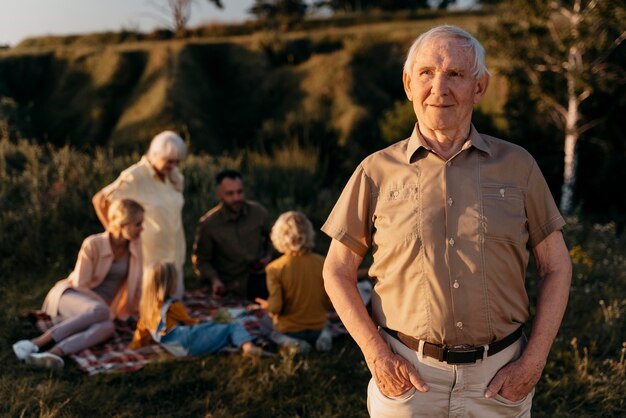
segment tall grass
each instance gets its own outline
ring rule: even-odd
[[[365,396],[369,374],[359,350],[348,336],[338,339],[332,353],[295,356],[284,353],[276,359],[252,359],[226,355],[211,356],[185,361],[163,361],[134,374],[86,376],[70,363],[61,374],[47,373],[18,364],[9,345],[16,340],[35,336],[36,330],[22,317],[24,310],[38,308],[51,284],[71,270],[82,238],[101,229],[91,207],[90,196],[138,159],[140,155],[118,156],[107,150],[85,153],[68,146],[55,148],[25,141],[13,142],[0,140],[0,299],[5,303],[0,313],[0,416],[16,417],[143,416],[272,417],[366,417]],[[575,270],[568,309],[535,397],[533,415],[540,417],[623,417],[626,413],[626,237],[618,232],[614,224],[594,225],[573,217],[565,229]],[[224,167],[240,169],[245,177],[249,196],[266,205],[274,217],[285,209],[302,209],[319,224],[333,205],[337,190],[325,189],[318,175],[324,164],[318,149],[291,144],[268,153],[252,151],[230,156],[190,155],[181,167],[186,177],[184,224],[189,244],[199,216],[216,202],[213,176]],[[537,278],[531,267],[527,281],[531,297],[536,296]],[[190,287],[201,285],[187,271]],[[328,242],[320,241],[318,250],[323,253]]]
[[[99,149],[91,154],[79,151],[69,146],[56,148],[22,140],[14,142],[4,139],[0,141],[0,229],[2,236],[0,247],[0,267],[3,277],[7,272],[22,271],[26,264],[31,271],[57,271],[61,276],[72,268],[78,248],[85,236],[102,230],[91,204],[91,197],[100,189],[114,180],[121,171],[139,160],[140,154],[116,156],[109,150]],[[257,152],[242,152],[233,156],[190,155],[181,166],[185,179],[183,220],[189,249],[192,242],[197,222],[201,215],[217,203],[214,176],[224,168],[240,169],[243,173],[248,196],[263,203],[274,217],[284,211],[295,209],[310,213],[319,224],[333,197],[329,192],[321,192],[318,152],[315,148],[292,145],[277,149],[270,155]]]
[[[573,279],[569,303],[559,335],[553,347],[545,375],[538,388],[538,397],[534,411],[540,416],[625,416],[626,407],[626,236],[617,234],[615,224],[589,225],[573,217],[569,223],[566,236],[573,264]]]

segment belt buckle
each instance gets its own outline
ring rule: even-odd
[[[443,356],[445,361],[450,364],[468,364],[476,362],[475,355],[472,361],[462,360],[461,359],[455,360],[455,354],[462,356],[466,354],[473,353],[475,354],[478,350],[475,346],[464,344],[461,345],[447,346],[444,347],[444,354]]]
[[[458,344],[460,345],[447,346],[450,350],[461,351],[468,351],[474,349],[475,349],[475,347],[471,345],[467,344]]]

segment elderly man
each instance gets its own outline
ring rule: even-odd
[[[565,225],[535,160],[521,147],[477,132],[471,122],[473,106],[484,96],[490,78],[484,62],[484,50],[477,40],[458,27],[438,26],[420,36],[410,49],[403,72],[404,87],[418,120],[411,137],[367,157],[355,170],[322,230],[333,238],[324,267],[325,287],[345,326],[361,348],[373,377],[368,388],[368,410],[373,417],[437,416],[454,417],[477,416],[482,417],[529,416],[535,385],[540,377],[566,307],[571,276],[571,263],[560,229]],[[535,254],[540,278],[536,313],[528,341],[522,334],[522,328],[529,318],[528,297],[523,283],[531,249]],[[374,258],[368,274],[375,280],[371,320],[356,289],[357,268],[368,250]]]
[[[209,280],[212,287],[213,295],[219,297],[229,293],[252,301],[257,297],[264,298],[268,297],[264,268],[271,259],[271,248],[268,237],[270,226],[269,216],[265,208],[256,202],[246,200],[241,173],[234,170],[224,170],[216,175],[216,194],[220,201],[218,205],[207,212],[199,221],[193,247],[192,260],[196,274]]]

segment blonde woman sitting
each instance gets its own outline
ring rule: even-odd
[[[38,337],[31,340],[21,340],[13,345],[13,349],[18,359],[34,365],[48,368],[59,369],[65,365],[62,356],[86,349],[111,337],[115,328],[113,319],[117,318],[125,320],[130,316],[137,313],[141,289],[142,265],[142,257],[140,240],[144,213],[142,206],[132,200],[125,199],[112,202],[108,211],[108,231],[87,237],[83,243],[74,269],[68,278],[60,281],[49,291],[42,308],[52,318],[55,325]],[[40,352],[44,347],[52,346],[47,352]]]
[[[281,215],[273,225],[270,236],[273,246],[284,255],[267,265],[266,273],[269,296],[267,300],[257,298],[256,302],[273,316],[274,329],[280,334],[272,336],[272,340],[282,345],[289,345],[294,341],[281,337],[281,335],[307,342],[322,351],[330,350],[332,343],[330,332],[324,330],[328,311],[333,308],[324,289],[322,273],[324,261],[323,257],[313,252],[315,235],[311,222],[304,214],[291,210]]]

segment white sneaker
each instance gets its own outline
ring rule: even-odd
[[[273,331],[270,335],[270,340],[280,346],[285,347],[292,349],[297,353],[306,353],[310,351],[311,347],[309,343],[304,340],[293,338],[283,334],[276,331]]]
[[[28,340],[21,340],[12,345],[13,349],[16,356],[19,360],[25,360],[27,356],[33,353],[37,353],[39,351],[39,347],[35,344]]]
[[[33,365],[39,367],[56,370],[61,370],[64,366],[64,362],[62,358],[54,354],[47,352],[42,353],[33,353],[29,355],[25,358],[25,363]]]
[[[329,352],[332,348],[332,333],[326,328],[324,328],[319,336],[316,341],[315,345],[317,350],[323,352]]]

